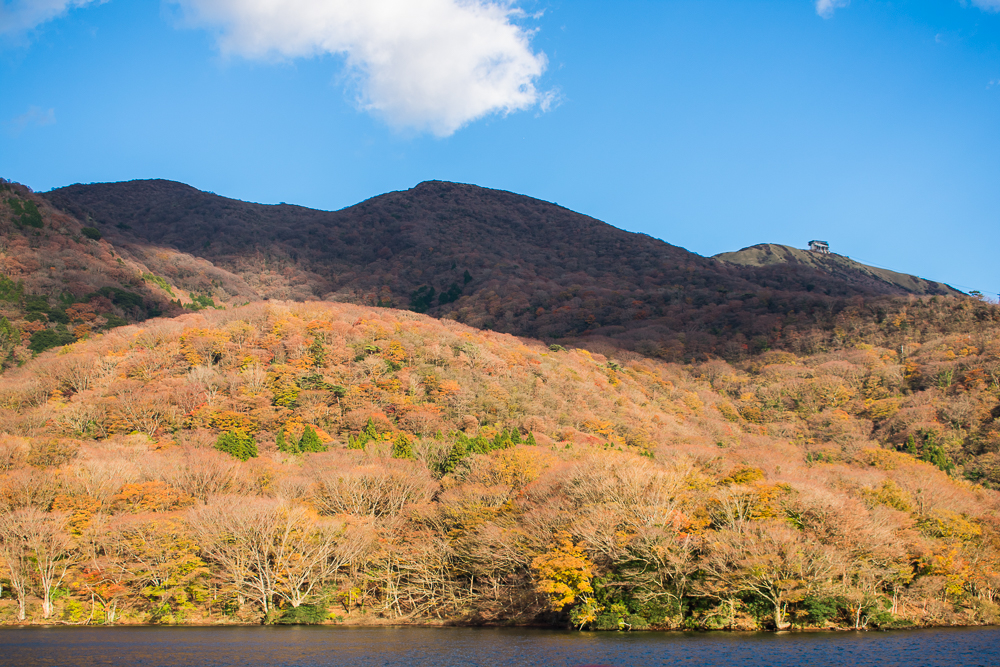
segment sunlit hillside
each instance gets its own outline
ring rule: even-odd
[[[764,627],[890,627],[997,622],[1000,554],[996,456],[1000,357],[995,331],[941,337],[898,350],[863,344],[811,355],[767,351],[735,366],[720,360],[684,367],[611,348],[566,349],[403,311],[343,304],[272,302],[193,313],[99,332],[5,372],[0,385],[1,547],[6,568],[1,618],[100,623],[159,622],[398,622],[541,623],[606,629]]]

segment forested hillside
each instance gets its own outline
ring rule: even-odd
[[[805,258],[756,266],[721,263],[537,200],[471,186],[431,182],[335,212],[237,202],[163,180],[63,188],[41,197],[14,183],[0,182],[0,552],[0,622],[92,623],[314,622],[525,623],[596,629],[850,627],[991,623],[1000,621],[1000,307],[933,283]]]
[[[153,320],[92,335],[6,372],[0,385],[0,547],[6,566],[1,618],[86,623],[266,621],[540,623],[599,629],[688,628],[880,627],[997,622],[1000,554],[996,454],[999,447],[1000,349],[995,326],[896,347],[850,342],[863,331],[844,329],[841,348],[810,354],[768,351],[733,365],[719,359],[686,367],[616,349],[566,349],[403,311],[343,304],[270,302]],[[911,311],[891,326],[904,329],[926,311]],[[964,301],[971,322],[984,304]]]
[[[908,294],[954,296],[952,288],[908,276],[911,282],[887,281],[866,269],[805,263],[746,266],[718,262],[642,234],[630,233],[550,203],[512,193],[447,182],[425,182],[408,191],[388,193],[335,213],[288,205],[268,206],[227,199],[167,180],[68,186],[44,194],[51,203],[97,227],[117,244],[156,244],[205,258],[238,275],[263,297],[298,300],[319,299],[405,308],[459,321],[475,327],[552,340],[607,342],[651,356],[682,362],[722,357],[732,360],[771,348],[797,350],[804,338],[822,346],[832,346],[837,319],[845,310],[875,327],[906,308]],[[937,333],[947,331],[947,321],[932,321]]]

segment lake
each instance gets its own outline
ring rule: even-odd
[[[368,666],[486,667],[607,665],[617,667],[642,667],[654,665],[745,666],[853,665],[962,667],[976,665],[1000,665],[1000,628],[936,629],[891,632],[774,634],[762,633],[586,633],[538,630],[475,628],[376,628],[287,626],[283,627],[46,627],[0,629],[0,665],[74,667],[110,665],[154,667],[269,667]]]

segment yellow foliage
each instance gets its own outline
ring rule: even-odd
[[[569,533],[561,531],[555,535],[556,542],[547,553],[538,556],[531,562],[536,581],[536,590],[548,597],[551,608],[555,611],[560,611],[593,591],[591,581],[596,573],[594,565],[587,557],[579,545],[574,544]]]
[[[900,407],[899,399],[890,398],[888,399],[876,400],[866,399],[864,403],[866,416],[874,421],[882,421],[891,417],[899,411]]]
[[[80,494],[69,495],[65,494],[58,494],[53,501],[51,511],[65,513],[69,515],[67,523],[73,533],[79,535],[87,528],[93,515],[100,509],[99,503],[92,497]]]
[[[210,329],[196,329],[186,330],[180,337],[182,354],[191,366],[215,363],[215,357],[222,354],[229,336],[224,332]]]
[[[552,462],[552,455],[544,450],[525,446],[520,446],[490,453],[489,458],[492,464],[489,471],[493,480],[497,483],[509,486],[516,490],[523,488],[539,477],[542,473]]]
[[[704,403],[695,392],[684,392],[682,399],[683,403],[692,411],[696,414],[701,414],[704,408]]]
[[[212,413],[209,421],[212,426],[221,430],[226,431],[239,430],[251,434],[256,433],[259,429],[259,424],[254,420],[246,415],[230,410],[224,410],[224,411]]]
[[[870,501],[884,505],[901,511],[908,512],[912,511],[912,506],[908,494],[897,484],[891,480],[884,480],[880,487],[863,489],[861,493],[863,497]]]
[[[912,460],[911,458],[898,452],[879,448],[865,448],[855,456],[859,462],[884,470],[892,470]]]
[[[936,510],[920,521],[920,526],[923,532],[934,537],[958,540],[964,542],[969,542],[974,540],[982,534],[981,527],[961,514],[946,510]]]
[[[586,419],[582,425],[583,429],[589,432],[609,438],[614,431],[614,426],[613,422],[606,420],[595,419]]]
[[[730,422],[738,422],[740,418],[740,414],[732,404],[728,403],[716,403],[716,408],[725,419]]]
[[[382,352],[383,359],[399,364],[406,360],[407,356],[407,352],[399,341],[393,340]]]
[[[765,475],[761,469],[754,467],[743,466],[735,469],[725,478],[719,481],[721,485],[746,485],[764,479]]]

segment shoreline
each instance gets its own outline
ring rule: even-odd
[[[343,622],[266,624],[257,622],[219,622],[166,624],[150,623],[117,623],[110,625],[98,623],[75,623],[67,621],[56,621],[40,623],[0,623],[0,630],[11,629],[75,627],[82,628],[167,628],[282,627],[316,627],[368,629],[377,628],[427,628],[536,630],[579,634],[673,634],[686,633],[709,634],[736,634],[740,633],[784,635],[789,634],[817,634],[887,632],[938,629],[1000,628],[1000,624],[939,624],[913,625],[889,628],[811,627],[776,630],[745,628],[719,628],[715,629],[677,628],[618,631],[612,630],[578,630],[573,628],[534,624],[503,624],[463,623],[451,621],[427,622],[403,622],[386,620],[386,622]]]

